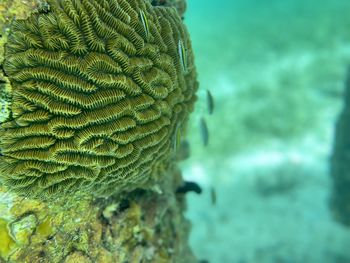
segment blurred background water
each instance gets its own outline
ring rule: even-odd
[[[350,62],[350,1],[342,0],[264,0],[188,0],[188,10],[185,21],[190,31],[195,52],[200,84],[199,99],[189,127],[188,138],[191,145],[191,157],[182,163],[185,179],[199,183],[204,191],[201,195],[189,194],[187,215],[193,225],[190,242],[198,259],[205,259],[212,263],[265,263],[303,263],[308,262],[343,263],[350,262],[350,231],[333,220],[328,204],[332,181],[329,176],[329,160],[332,149],[334,124],[341,109],[346,69]],[[201,142],[199,121],[202,116],[206,119],[210,134],[209,145],[205,148]],[[206,107],[206,89],[210,90],[215,98],[214,114],[209,116]],[[214,206],[211,201],[211,189],[215,189],[217,201]]]

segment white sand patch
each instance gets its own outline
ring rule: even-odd
[[[185,175],[199,182],[205,190],[202,196],[189,194],[189,203],[188,216],[194,223],[191,238],[191,244],[195,247],[198,258],[207,259],[212,263],[219,262],[310,262],[338,262],[337,259],[350,259],[350,252],[346,247],[350,242],[350,231],[342,227],[333,221],[327,205],[330,186],[330,182],[324,160],[310,158],[293,150],[288,152],[272,151],[268,153],[254,153],[250,156],[245,155],[224,160],[225,164],[232,163],[224,168],[206,166],[200,167],[198,163],[194,168],[185,171]],[[214,207],[210,201],[210,188],[213,184],[217,193],[217,203]],[[208,173],[213,182],[209,185]]]

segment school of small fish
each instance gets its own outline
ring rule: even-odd
[[[180,65],[183,73],[186,74],[188,70],[187,50],[182,40],[179,38],[178,45],[178,52]],[[209,144],[209,132],[208,128],[207,123],[204,117],[201,117],[199,125],[202,142],[205,147]],[[173,144],[173,148],[175,152],[178,152],[180,147],[181,141],[181,125],[177,124],[175,131],[175,136]],[[146,16],[144,12],[140,9],[139,15],[141,22],[143,26],[146,39],[149,39],[150,33],[148,21]],[[207,106],[208,114],[211,115],[213,114],[215,104],[214,103],[214,99],[210,91],[211,90],[206,90]],[[210,191],[211,197],[211,201],[212,205],[216,205],[216,190],[212,187]]]
[[[178,42],[178,51],[179,59],[182,70],[185,74],[188,72],[187,57],[187,50],[181,38]],[[203,145],[207,146],[209,142],[209,132],[208,127],[206,121],[204,117],[201,117],[199,126]],[[214,110],[214,99],[210,91],[206,89],[207,101],[207,107],[209,115],[212,115]],[[180,147],[179,146],[181,139],[181,128],[180,130],[177,126],[175,133],[174,145],[174,149],[176,150]],[[147,27],[147,21],[141,13],[140,16],[142,20],[146,31]]]
[[[184,73],[187,73],[188,69],[187,60],[187,51],[182,40],[179,40],[178,44],[178,48],[179,58],[182,69]],[[200,129],[200,133],[203,145],[206,147],[208,145],[209,141],[209,131],[207,123],[205,118],[202,116],[200,119],[199,127]],[[207,110],[209,115],[212,115],[214,111],[214,105],[215,107],[214,98],[212,94],[211,94],[210,90],[206,90],[206,94]],[[210,194],[211,198],[211,202],[213,206],[216,204],[216,192],[214,188],[215,187],[211,187]],[[180,128],[176,132],[176,144],[179,144],[181,135],[179,133]]]
[[[180,64],[183,72],[185,75],[188,71],[187,50],[185,46],[183,41],[179,38],[178,45],[178,52]],[[200,130],[203,146],[207,146],[209,142],[209,132],[207,124],[203,116],[200,120]],[[207,106],[209,115],[213,114],[214,108],[214,99],[210,91],[206,89],[207,99]],[[177,149],[181,139],[181,132],[179,128],[177,126],[175,133],[175,139],[174,148]],[[148,25],[146,17],[145,17],[143,12],[141,10],[140,16],[146,32],[148,31]]]

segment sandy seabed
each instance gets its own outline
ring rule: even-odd
[[[328,205],[332,183],[329,174],[329,161],[332,150],[334,124],[341,109],[346,68],[350,63],[350,33],[348,29],[350,4],[346,1],[325,1],[318,3],[314,0],[278,1],[272,0],[266,5],[253,0],[243,1],[222,1],[220,6],[211,1],[191,0],[189,6],[187,22],[193,41],[201,86],[198,103],[189,128],[188,139],[191,143],[192,155],[182,166],[186,179],[199,183],[205,191],[200,195],[189,193],[187,216],[193,224],[190,242],[198,258],[215,263],[350,263],[350,229],[344,227],[335,221]],[[203,116],[207,119],[210,135],[210,143],[208,147],[201,146],[198,120]],[[206,112],[205,89],[210,89],[216,100],[215,115],[209,116]],[[211,198],[211,188],[215,189],[218,201],[213,206]],[[221,19],[216,18],[219,11]]]

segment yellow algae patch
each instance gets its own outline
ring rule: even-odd
[[[15,244],[14,240],[11,237],[8,231],[7,227],[7,223],[5,220],[1,219],[0,220],[0,256],[6,258]]]
[[[17,19],[26,19],[35,9],[37,5],[35,0],[2,0],[0,3],[0,62],[2,61],[3,47],[7,40],[7,36],[8,30],[6,30],[11,21],[14,17]]]
[[[23,19],[27,18],[34,9],[36,7],[35,0],[3,0],[1,4],[0,5],[0,27],[4,24],[9,22],[15,15],[17,19]]]
[[[53,232],[53,228],[51,224],[51,218],[46,218],[42,223],[38,225],[37,229],[37,233],[43,236],[48,236]]]
[[[21,217],[24,214],[28,213],[29,211],[35,213],[43,211],[47,211],[47,207],[44,206],[44,204],[39,202],[35,200],[25,199],[27,200],[17,200],[13,201],[15,202],[19,205],[13,205],[10,210],[10,212],[13,216],[17,217]]]

